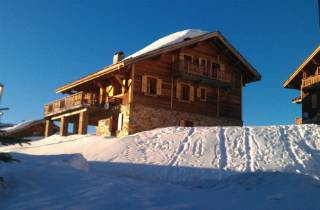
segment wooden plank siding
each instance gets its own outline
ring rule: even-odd
[[[220,54],[217,48],[212,43],[204,42],[190,47],[185,47],[180,50],[163,54],[159,56],[141,61],[135,64],[134,88],[134,99],[133,103],[141,104],[156,107],[167,109],[171,109],[172,68],[173,61],[178,59],[180,53],[186,53],[193,56],[195,58],[201,57],[207,59],[207,68],[209,69],[211,65],[211,60],[218,59],[225,67],[225,73],[230,75],[232,89],[227,91],[220,90],[220,102],[219,106],[220,113],[220,117],[227,117],[241,120],[241,106],[242,88],[240,71],[237,71],[236,67],[229,64],[228,60],[224,55]],[[218,96],[218,88],[206,87],[207,91],[207,101],[201,101],[197,96],[197,89],[198,85],[193,84],[194,90],[194,101],[183,102],[173,96],[172,109],[177,111],[190,112],[201,114],[214,117],[218,116],[217,110]],[[162,80],[162,92],[160,96],[147,96],[141,91],[142,87],[142,75],[150,75],[158,78]],[[174,80],[174,86],[177,82],[177,79]]]

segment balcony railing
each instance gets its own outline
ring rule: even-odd
[[[99,107],[103,107],[107,102],[110,106],[111,105],[122,103],[122,97],[118,96],[110,97],[107,98],[105,102],[101,103],[99,103],[99,95],[94,93],[92,93],[78,92],[78,93],[71,95],[65,97],[65,98],[58,100],[52,102],[45,105],[44,108],[44,116],[48,116],[61,113],[67,111],[79,108],[86,107],[94,106]]]
[[[314,75],[302,80],[302,88],[310,87],[316,84],[319,84],[320,82],[320,75]]]
[[[213,71],[209,68],[207,66],[203,66],[196,64],[180,61],[175,63],[174,62],[173,67],[174,75],[177,76],[188,75],[192,75],[210,78],[211,79],[213,79],[225,82],[230,82],[231,80],[231,74],[228,74],[227,72],[219,70],[215,71]]]

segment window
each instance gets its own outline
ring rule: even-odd
[[[206,101],[207,99],[207,88],[203,87],[198,87],[197,90],[197,96],[200,100],[201,101]]]
[[[204,67],[205,68],[207,64],[207,60],[204,58],[199,58],[199,65],[200,67]]]
[[[147,93],[151,95],[156,95],[157,93],[157,79],[148,77],[147,80]]]
[[[200,100],[205,101],[207,100],[207,89],[205,88],[200,88]]]
[[[176,98],[182,101],[194,101],[194,87],[192,85],[185,83],[178,82],[176,86]]]
[[[218,76],[218,74],[221,69],[221,67],[219,63],[212,62],[211,66],[212,72],[212,76],[213,78],[217,78]]]
[[[182,92],[181,97],[182,101],[183,100],[189,101],[190,91],[189,85],[186,85],[182,84],[181,87]]]
[[[142,77],[142,92],[146,94],[147,95],[152,95],[156,96],[157,95],[161,95],[162,89],[162,80],[154,76],[150,76],[144,75]]]
[[[193,57],[190,55],[184,54],[184,61],[187,63],[192,63],[193,61]]]

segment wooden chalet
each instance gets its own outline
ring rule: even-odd
[[[320,124],[320,46],[318,46],[311,54],[290,76],[283,85],[286,88],[294,89],[299,90],[300,93],[299,96],[293,99],[292,102],[298,104],[302,104],[302,116],[297,118],[296,119],[296,124],[313,123]]]
[[[60,121],[60,135],[66,135],[70,133],[86,134],[88,125],[96,126],[98,135],[111,135],[122,136],[159,127],[176,126],[193,126],[242,125],[242,90],[245,84],[260,80],[261,76],[219,32],[206,32],[194,29],[177,32],[162,38],[134,54],[125,58],[123,52],[115,53],[113,60],[113,64],[101,70],[58,88],[55,93],[68,94],[65,98],[45,104],[46,136],[51,135],[53,122]],[[69,123],[73,125],[73,131],[68,130]]]

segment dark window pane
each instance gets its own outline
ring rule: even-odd
[[[148,78],[147,86],[148,94],[155,95],[156,95],[156,84],[157,80],[153,78]]]

